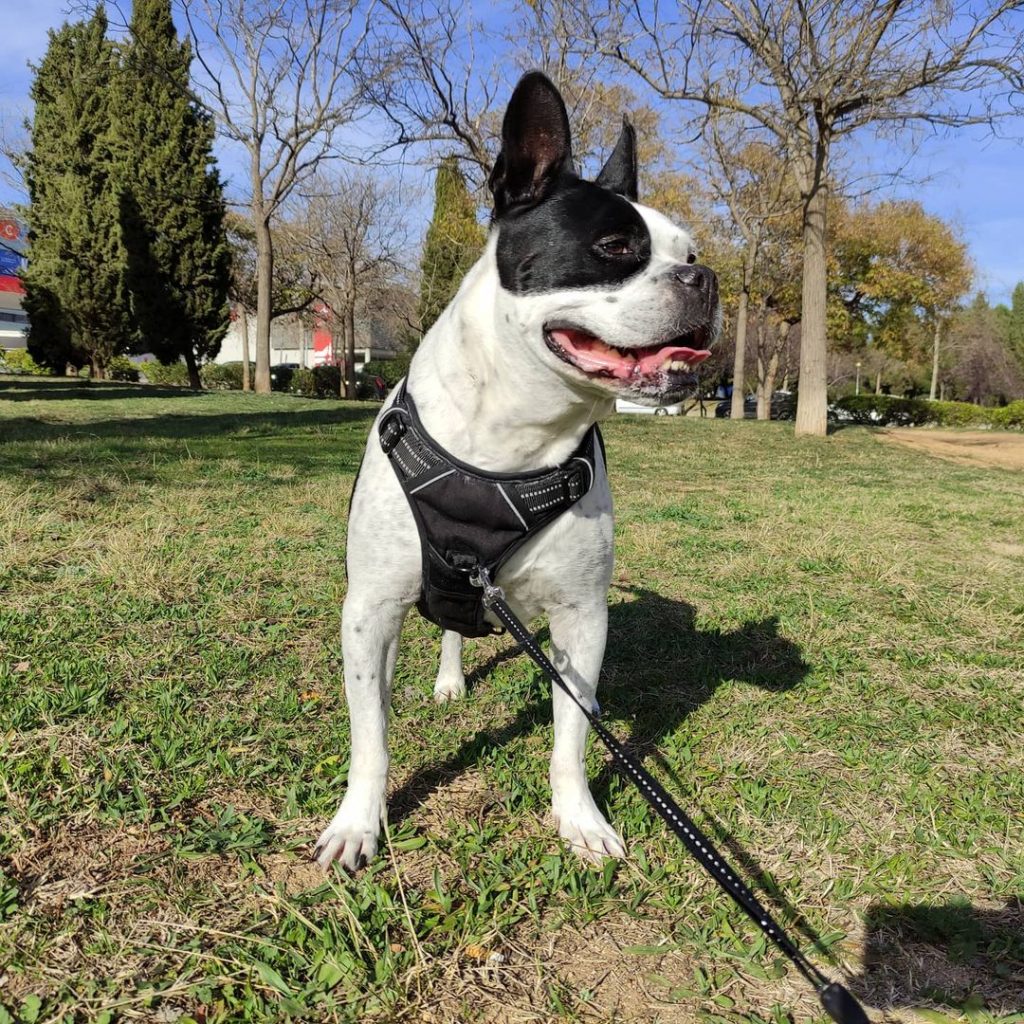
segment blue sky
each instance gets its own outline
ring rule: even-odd
[[[1018,142],[962,132],[950,137],[937,137],[924,143],[908,170],[919,181],[902,183],[891,191],[876,193],[919,199],[928,211],[957,224],[968,242],[977,273],[976,286],[987,291],[991,301],[1007,301],[1014,284],[1024,278],[1024,190],[1019,185],[1024,176],[1024,147]],[[3,61],[0,65],[0,133],[9,140],[29,111],[28,93],[31,77],[27,62],[39,60],[47,45],[47,29],[58,26],[67,15],[69,0],[0,0],[0,14],[4,27]],[[887,147],[863,136],[857,148],[871,166],[883,171],[890,154]],[[0,182],[0,203],[20,198],[6,179]],[[226,158],[222,165],[229,175],[234,161]],[[1024,124],[1017,125],[1018,134],[1024,136]]]

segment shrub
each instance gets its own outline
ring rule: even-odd
[[[963,402],[952,402],[897,398],[889,396],[862,395],[843,398],[835,403],[836,408],[847,413],[850,421],[858,424],[880,426],[914,426],[927,424],[948,427],[987,427],[1024,428],[1024,400],[1016,401],[1002,408],[985,407]]]
[[[991,410],[993,425],[1007,429],[1024,429],[1024,400],[1016,400],[1001,408]]]
[[[106,369],[106,379],[114,381],[138,382],[140,377],[139,367],[126,356],[117,354],[108,363]]]
[[[992,413],[996,410],[964,402],[944,401],[928,402],[935,418],[934,422],[942,426],[956,427],[985,426],[993,425]]]
[[[182,361],[169,364],[163,364],[153,359],[140,364],[139,369],[149,383],[160,385],[181,386],[185,387],[189,386],[188,369]]]
[[[49,368],[38,365],[25,349],[11,349],[4,352],[3,361],[8,372],[22,374],[42,376],[51,374]]]
[[[213,362],[205,364],[201,369],[200,374],[204,388],[212,390],[241,390],[243,365],[242,361],[234,361],[221,364]],[[250,361],[250,380],[254,379],[255,373],[255,366]]]
[[[292,375],[289,390],[293,393],[308,397],[325,398],[338,397],[341,382],[340,367],[332,365],[320,365],[310,369],[302,368],[295,370]]]
[[[846,413],[852,422],[864,425],[919,425],[933,421],[929,407],[931,403],[917,399],[898,398],[882,395],[862,395],[858,396],[848,396],[835,403],[837,408]]]

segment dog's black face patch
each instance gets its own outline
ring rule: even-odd
[[[497,263],[501,285],[513,294],[531,294],[591,287],[615,287],[646,268],[651,258],[651,235],[641,215],[627,200],[595,184],[565,174],[547,199],[533,206],[511,209],[498,219]]]

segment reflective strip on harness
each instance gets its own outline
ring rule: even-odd
[[[556,519],[589,491],[595,480],[595,449],[602,443],[597,425],[592,426],[573,455],[559,467],[522,474],[488,473],[461,462],[444,449],[425,431],[403,380],[393,403],[382,415],[377,426],[381,448],[388,457],[410,505],[420,536],[423,565],[422,589],[417,607],[428,620],[468,637],[485,635],[498,631],[485,618],[480,589],[468,579],[475,568],[483,565],[494,578],[499,568],[527,538]]]

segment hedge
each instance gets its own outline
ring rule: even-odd
[[[837,418],[862,425],[885,426],[915,426],[930,425],[946,427],[995,427],[1007,429],[1024,429],[1024,400],[1019,400],[1002,407],[985,407],[963,402],[937,401],[901,398],[881,395],[862,395],[843,398],[836,402],[833,408],[840,414]]]
[[[139,366],[131,361],[126,355],[116,355],[109,360],[106,369],[106,379],[113,381],[138,382],[140,378]]]
[[[37,364],[25,349],[0,350],[0,362],[8,372],[12,373],[43,376],[50,375],[51,371],[47,368]]]
[[[307,397],[324,398],[338,398],[341,384],[340,369],[337,365],[319,365],[310,369],[302,368],[295,370],[291,377],[289,390],[293,393]]]
[[[188,387],[189,383],[188,370],[183,362],[177,362],[169,364],[164,364],[154,360],[149,360],[138,364],[139,371],[145,375],[147,382],[151,384]]]
[[[200,376],[204,388],[211,390],[242,390],[243,365],[242,361],[230,361],[232,362],[220,363],[210,362],[201,367]],[[254,380],[255,374],[255,364],[250,361],[250,380]]]

